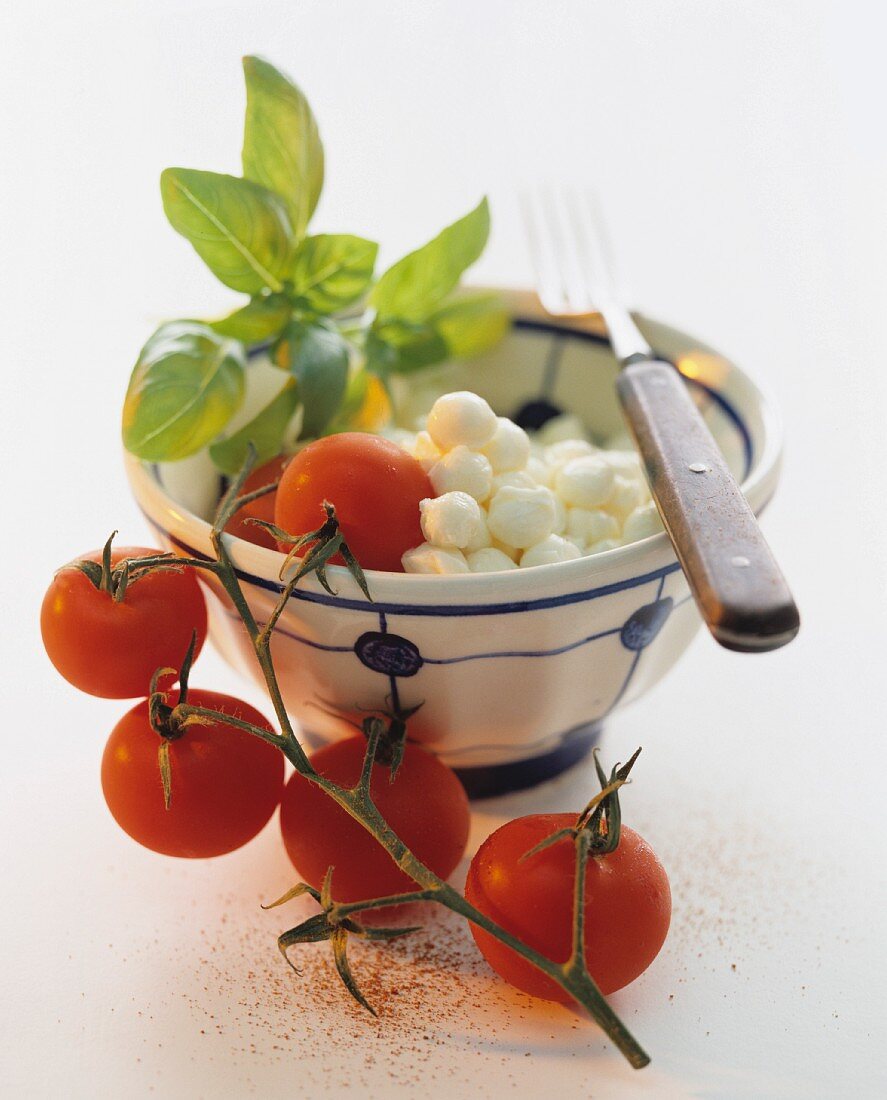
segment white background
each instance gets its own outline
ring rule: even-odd
[[[884,1095],[884,935],[885,542],[884,471],[887,268],[887,137],[883,18],[876,5],[818,0],[610,0],[488,0],[247,3],[83,1],[5,4],[0,29],[0,368],[3,384],[3,700],[0,1087],[9,1096],[182,1096],[403,1095],[543,1096],[807,1097]],[[594,181],[601,193],[637,305],[718,345],[772,390],[786,417],[785,480],[765,524],[802,607],[804,630],[791,648],[762,658],[726,654],[703,635],[656,693],[612,721],[604,742],[608,759],[645,746],[624,810],[671,868],[675,900],[674,931],[654,968],[615,1001],[654,1059],[637,1075],[573,1016],[497,990],[463,942],[452,984],[440,963],[428,963],[429,1004],[389,1005],[377,1023],[355,1014],[328,984],[315,996],[283,969],[272,940],[286,920],[256,908],[291,878],[273,827],[243,852],[198,866],[144,853],[115,830],[101,800],[97,770],[104,738],[125,705],[81,697],[55,676],[40,650],[37,607],[54,568],[119,528],[129,542],[147,534],[124,483],[118,440],[119,407],[135,352],[159,318],[219,311],[230,299],[164,222],[157,187],[159,169],[172,163],[237,172],[243,99],[238,57],[261,51],[299,79],[319,116],[328,154],[328,181],[315,226],[378,236],[390,260],[490,193],[496,229],[476,278],[522,285],[531,281],[513,195],[532,180]],[[500,819],[537,808],[578,808],[591,780],[587,769],[534,793],[478,808],[474,844]],[[197,683],[248,691],[210,653],[198,665]],[[417,969],[397,954],[407,984]]]

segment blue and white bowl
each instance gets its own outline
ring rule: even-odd
[[[331,740],[354,732],[351,726],[319,709],[331,703],[348,710],[424,704],[410,723],[410,734],[459,770],[471,794],[489,794],[527,786],[553,776],[581,758],[595,742],[608,715],[637,698],[657,682],[684,652],[701,622],[666,534],[659,534],[633,544],[569,562],[488,574],[433,576],[368,572],[374,602],[369,604],[344,568],[328,570],[336,595],[325,594],[312,576],[293,596],[276,626],[273,653],[287,707],[309,740]],[[506,292],[516,321],[507,339],[484,359],[449,365],[421,378],[422,393],[406,388],[396,398],[406,422],[436,392],[469,388],[485,396],[499,413],[510,415],[533,399],[544,399],[579,415],[596,437],[610,437],[623,429],[613,385],[617,367],[596,317],[579,323],[554,320],[542,312],[534,295]],[[754,509],[759,512],[773,494],[778,476],[781,441],[776,413],[753,382],[726,358],[670,327],[640,319],[645,334],[659,355],[677,364]],[[192,555],[211,555],[209,515],[219,491],[218,477],[203,459],[159,469],[127,456],[127,469],[136,498],[164,547]],[[280,590],[281,554],[233,538],[231,552],[253,612],[261,622],[268,616]],[[228,662],[242,673],[260,678],[249,641],[225,595],[216,588],[210,598],[211,639]]]

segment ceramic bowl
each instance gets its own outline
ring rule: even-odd
[[[527,786],[557,774],[588,752],[608,715],[638,698],[664,676],[686,649],[701,623],[667,536],[659,534],[630,545],[569,562],[488,574],[433,576],[369,572],[370,604],[344,569],[329,569],[336,596],[327,595],[312,577],[292,597],[277,625],[272,650],[287,706],[309,741],[334,739],[354,731],[317,707],[331,704],[351,710],[424,704],[410,723],[410,734],[459,770],[471,794],[482,795]],[[515,320],[507,339],[481,360],[441,367],[395,395],[403,424],[428,407],[432,394],[467,387],[485,396],[500,414],[512,415],[531,400],[551,402],[578,415],[598,438],[624,430],[613,387],[617,367],[597,318],[577,323],[551,319],[531,294],[506,292]],[[753,508],[759,512],[773,494],[778,475],[781,433],[772,404],[740,369],[702,343],[668,326],[638,318],[655,352],[677,365]],[[209,517],[220,490],[219,477],[204,457],[165,467],[146,465],[127,455],[127,470],[137,501],[164,547],[194,556],[211,554]],[[279,592],[282,555],[233,538],[232,555],[251,608],[260,622],[267,617]],[[210,597],[211,639],[229,664],[258,679],[258,668],[242,627],[225,595],[214,589]]]

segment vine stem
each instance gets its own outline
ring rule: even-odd
[[[493,936],[553,980],[589,1013],[634,1068],[643,1068],[651,1060],[614,1011],[610,1008],[585,966],[582,936],[585,871],[588,854],[586,842],[577,838],[577,865],[573,923],[573,949],[567,962],[557,963],[533,949],[468,902],[463,895],[423,864],[394,832],[372,801],[368,783],[359,780],[353,788],[344,788],[318,774],[299,743],[285,706],[271,655],[271,632],[260,627],[247,602],[222,531],[241,504],[237,496],[256,459],[251,447],[247,460],[220,503],[212,528],[212,543],[218,559],[214,562],[189,559],[188,564],[211,571],[228,594],[250,637],[281,729],[279,735],[219,712],[185,703],[174,709],[175,716],[186,721],[188,717],[234,725],[277,746],[302,776],[316,785],[374,837],[400,869],[421,887],[419,891],[390,898],[335,905],[337,916],[407,901],[433,901],[456,913]],[[292,593],[292,584],[286,583],[271,618],[275,623]]]
[[[175,718],[185,727],[193,723],[198,724],[207,724],[221,721],[226,725],[233,727],[248,733],[282,750],[286,740],[278,734],[236,717],[213,709],[181,702],[172,712]]]

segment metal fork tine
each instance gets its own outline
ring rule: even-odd
[[[568,308],[564,293],[553,242],[547,227],[542,203],[533,191],[521,193],[520,202],[530,254],[536,277],[537,291],[544,307],[549,313],[556,314],[563,312]]]
[[[586,283],[587,296],[597,310],[613,299],[611,272],[601,234],[601,224],[595,213],[589,193],[582,193],[571,205],[570,210],[576,249]]]
[[[603,317],[616,355],[621,361],[636,356],[653,356],[649,345],[637,327],[629,311],[622,305],[616,288],[609,242],[604,222],[596,196],[592,193],[588,193],[579,208],[580,215],[588,241],[596,307]]]
[[[606,284],[606,292],[608,297],[614,300],[621,300],[621,290],[612,242],[602,210],[599,197],[596,191],[590,189],[585,191],[583,207],[589,223],[593,228],[600,264],[600,270]]]
[[[521,196],[521,204],[540,300],[550,314],[566,316],[586,316],[593,313],[607,313],[606,322],[613,336],[625,347],[625,339],[642,352],[646,344],[627,315],[621,319],[610,244],[596,193],[586,189],[573,191],[565,187],[547,187],[524,192]]]
[[[585,210],[590,223],[593,227],[601,269],[605,279],[605,292],[610,302],[623,303],[625,290],[607,222],[604,216],[598,194],[594,191],[587,191],[585,198]]]
[[[567,191],[560,189],[549,192],[547,207],[550,231],[555,242],[561,275],[570,312],[577,314],[587,313],[593,311],[594,305],[586,282],[577,248],[575,229],[571,212],[573,204]]]
[[[612,273],[611,253],[594,192],[549,186],[526,191],[520,195],[520,204],[540,299],[548,312],[557,315],[586,315],[600,310],[601,304],[615,301],[615,289]]]

